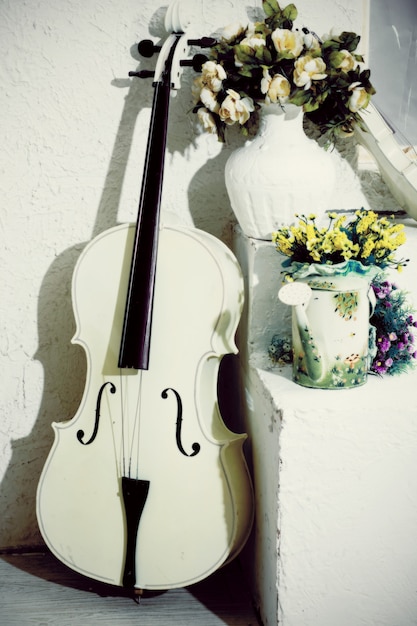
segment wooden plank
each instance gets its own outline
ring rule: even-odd
[[[85,578],[67,568],[48,553],[7,554],[0,557],[0,623],[4,626],[88,626],[99,625],[182,626],[217,626],[225,624],[229,626],[256,626],[257,622],[238,561],[233,562],[206,580],[187,588],[145,595],[139,605],[134,601],[130,593],[125,590]]]

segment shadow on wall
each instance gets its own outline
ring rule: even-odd
[[[63,252],[52,264],[44,278],[38,298],[38,350],[33,358],[42,364],[44,371],[44,389],[36,426],[29,436],[12,442],[12,456],[0,488],[0,500],[3,510],[0,534],[0,548],[9,548],[9,537],[18,536],[18,546],[28,546],[40,543],[41,539],[37,527],[35,508],[37,482],[53,441],[52,422],[71,419],[75,414],[81,399],[85,382],[86,366],[84,352],[79,346],[70,346],[75,329],[71,298],[71,284],[73,271],[78,258],[86,244],[85,242]],[[117,224],[117,214],[126,166],[130,151],[135,120],[141,109],[150,105],[151,95],[148,90],[140,91],[138,81],[132,80],[123,111],[110,161],[93,231],[93,236]],[[117,87],[126,87],[126,81],[121,84],[117,80],[112,83]]]
[[[84,352],[80,346],[71,346],[75,328],[71,297],[71,284],[74,267],[87,242],[83,242],[62,253],[50,267],[42,283],[38,301],[38,325],[39,349],[33,358],[42,364],[44,371],[44,386],[42,399],[35,427],[30,435],[12,442],[12,456],[0,487],[0,501],[2,505],[2,522],[0,532],[0,549],[36,546],[42,542],[38,529],[35,510],[36,491],[39,477],[53,442],[52,422],[72,419],[77,410],[85,387],[86,364]],[[151,107],[153,91],[150,81],[145,83],[139,79],[116,79],[111,83],[117,88],[129,87],[111,157],[93,231],[94,236],[118,223],[117,217],[123,183],[132,143],[135,120],[142,109]],[[196,227],[209,231],[206,210],[211,188],[222,186],[221,197],[223,206],[219,208],[219,219],[225,221],[224,208],[228,203],[223,180],[219,181],[219,171],[223,171],[227,150],[198,171],[190,186],[189,195],[190,209]],[[155,38],[163,36],[163,16],[158,9],[151,24],[150,34]],[[168,153],[185,152],[185,140],[174,135],[174,141],[168,137]],[[157,59],[140,59],[140,69],[152,69]],[[132,57],[139,62],[136,43],[131,48]],[[16,542],[11,546],[9,537],[16,537]],[[189,90],[181,98],[189,100]],[[189,108],[188,101],[184,109]]]

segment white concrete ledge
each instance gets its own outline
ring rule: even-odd
[[[257,507],[253,540],[246,553],[256,600],[264,625],[297,626],[409,626],[417,623],[417,549],[416,544],[417,514],[417,371],[399,376],[370,377],[363,387],[328,391],[301,387],[293,382],[290,366],[280,367],[270,361],[266,353],[273,334],[278,332],[289,333],[288,309],[277,300],[280,266],[278,256],[271,243],[247,239],[238,229],[235,238],[235,251],[243,269],[247,286],[247,303],[240,331],[240,344],[243,386],[245,391],[246,426],[250,439]],[[415,303],[417,296],[416,266],[413,260],[395,282],[411,292],[410,297]],[[407,221],[408,242],[404,247],[404,256],[414,257],[417,246],[417,223]]]

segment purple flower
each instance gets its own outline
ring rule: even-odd
[[[379,347],[378,345],[380,351],[383,352],[383,353],[388,351],[391,346],[391,342],[390,341],[387,337],[383,336],[379,338],[378,337],[377,343],[378,341]]]
[[[391,289],[390,282],[389,284],[387,281],[383,281],[380,286],[376,285],[373,285],[373,289],[375,294],[378,299],[383,299],[390,295]]]
[[[374,371],[380,374],[385,374],[387,371],[387,369],[382,361],[375,361],[373,365],[373,367]]]

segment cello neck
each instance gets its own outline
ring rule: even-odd
[[[171,35],[172,39],[167,40],[169,47],[160,78],[155,84],[150,127],[148,137],[142,183],[131,264],[118,365],[119,368],[148,369],[150,347],[153,305],[159,230],[163,178],[168,122],[169,105],[171,86],[171,71],[173,55],[181,35]]]

